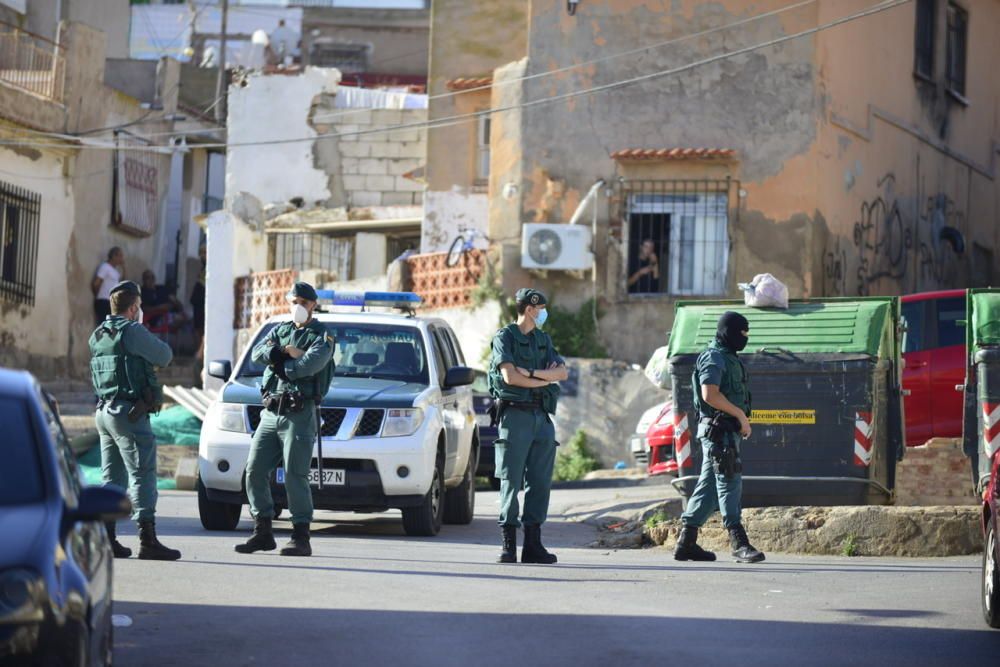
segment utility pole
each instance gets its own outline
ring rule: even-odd
[[[218,124],[225,125],[226,107],[226,101],[223,97],[225,93],[226,65],[227,31],[228,0],[222,0],[221,15],[220,51],[218,59],[218,66],[219,66],[216,90],[216,119]]]

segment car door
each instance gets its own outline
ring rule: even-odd
[[[964,384],[966,369],[965,328],[966,312],[966,300],[964,296],[935,299],[935,317],[936,339],[934,348],[930,352],[930,407],[932,415],[932,433],[930,437],[957,438],[962,436],[963,403],[964,397],[962,392],[956,390],[956,386]]]
[[[472,386],[468,385],[456,388],[459,405],[459,410],[462,416],[460,439],[460,452],[465,452],[467,442],[471,450],[471,443],[477,424],[475,408],[475,393]],[[449,327],[444,330],[451,344],[457,364],[461,366],[468,366],[463,351],[455,333]]]
[[[910,446],[924,444],[933,434],[933,419],[930,412],[931,399],[930,376],[931,371],[928,335],[928,310],[931,300],[915,300],[902,303],[902,313],[906,328],[904,339],[904,355],[903,387],[906,392],[904,404],[906,431],[906,444]]]
[[[448,370],[457,365],[453,352],[446,336],[436,324],[429,328],[431,336],[431,342],[441,370],[441,399],[440,408],[445,429],[446,445],[445,478],[454,477],[461,432],[461,422],[459,395],[458,388],[446,388],[443,383]]]

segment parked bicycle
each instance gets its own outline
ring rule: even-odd
[[[457,266],[462,259],[464,255],[472,252],[475,248],[475,243],[477,239],[482,239],[488,243],[492,242],[485,234],[474,228],[461,228],[458,235],[454,240],[450,247],[446,260],[446,264],[449,268]]]

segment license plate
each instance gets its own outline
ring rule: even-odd
[[[346,484],[346,471],[342,469],[323,469],[323,481],[324,485],[328,485],[337,486]],[[319,485],[319,470],[314,468],[310,470],[308,478],[311,485]],[[276,482],[279,484],[285,484],[285,472],[283,468],[277,468],[276,473]]]
[[[489,414],[476,414],[476,420],[479,426],[487,428],[491,426],[491,418]]]

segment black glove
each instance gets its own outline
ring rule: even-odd
[[[284,363],[292,357],[284,351],[282,347],[276,345],[271,348],[269,355],[269,359],[271,368],[279,378],[286,382],[290,381],[285,372]]]

